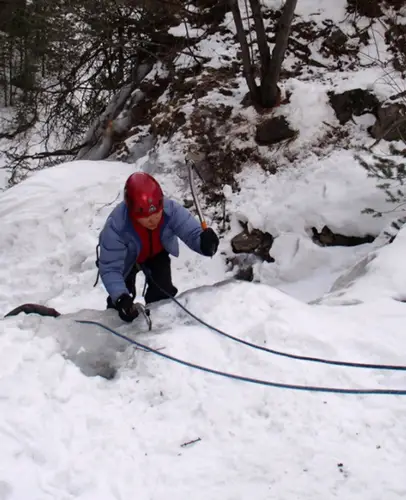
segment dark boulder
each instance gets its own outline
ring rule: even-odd
[[[237,254],[241,253],[252,254],[267,262],[274,262],[274,259],[268,254],[272,246],[274,239],[270,233],[264,232],[257,229],[251,230],[250,232],[246,226],[243,231],[234,237],[231,242],[233,252]]]
[[[297,136],[297,132],[291,129],[285,117],[283,116],[279,116],[275,117],[266,119],[260,123],[257,127],[255,141],[260,145],[270,145],[275,144],[281,141],[291,139]]]
[[[358,88],[346,91],[342,93],[336,94],[333,92],[328,92],[329,99],[332,106],[341,125],[343,125],[351,119],[353,115],[358,116],[368,113],[376,114],[379,106],[379,102],[375,95],[366,90]]]
[[[328,228],[328,226],[324,226],[320,232],[314,227],[312,227],[313,238],[312,238],[314,242],[322,246],[355,246],[367,243],[371,243],[375,240],[375,236],[367,235],[362,237],[352,236],[348,236],[337,233],[335,233]]]
[[[397,140],[404,140],[406,136],[406,106],[401,103],[393,103],[391,104],[379,107],[377,115],[377,120],[373,126],[369,130],[370,134],[377,139],[384,139],[388,141]]]

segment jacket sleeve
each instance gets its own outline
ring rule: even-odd
[[[114,303],[123,293],[129,293],[126,287],[124,277],[124,268],[127,249],[124,242],[116,230],[113,221],[109,217],[100,235],[99,241],[100,245],[99,270],[102,282]]]
[[[197,253],[202,254],[200,247],[200,237],[202,229],[200,224],[190,212],[178,203],[173,200],[170,200],[171,214],[170,226],[174,234],[180,238],[187,246]]]

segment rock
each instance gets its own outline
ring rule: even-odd
[[[254,277],[253,267],[251,266],[246,267],[248,268],[240,268],[236,274],[235,275],[236,279],[245,281],[252,282]]]
[[[279,116],[271,118],[265,120],[257,126],[255,141],[260,145],[269,145],[277,143],[281,141],[293,138],[297,135],[297,132],[291,129],[285,117],[283,116]]]
[[[231,96],[229,97],[233,96],[233,92],[229,89],[224,88],[220,88],[219,91],[222,94],[226,96]]]
[[[388,105],[379,107],[377,115],[377,120],[373,126],[369,130],[370,134],[377,139],[384,139],[388,141],[397,140],[404,140],[406,136],[406,105],[399,103],[394,103]]]
[[[183,201],[183,206],[187,209],[188,209],[192,208],[194,204],[193,200],[185,199]]]
[[[333,91],[328,93],[331,105],[332,106],[341,125],[342,125],[351,119],[353,115],[358,116],[368,113],[376,114],[377,110],[379,106],[379,102],[375,95],[366,90],[359,88],[346,91],[340,94],[335,94]]]
[[[347,0],[347,11],[350,13],[356,13],[359,15],[363,16],[374,19],[383,15],[383,12],[380,3],[382,3],[382,0]]]
[[[322,246],[355,246],[367,243],[372,243],[375,239],[375,237],[368,235],[361,237],[347,236],[337,233],[332,232],[328,227],[329,226],[324,226],[319,234],[315,227],[312,227],[313,238],[312,238],[314,242],[319,244]]]
[[[247,226],[243,231],[234,237],[231,242],[233,252],[237,254],[242,253],[252,254],[259,257],[266,262],[274,262],[274,259],[269,254],[270,249],[272,246],[274,239],[271,234],[255,229],[249,232]]]
[[[322,43],[322,49],[327,52],[335,55],[339,55],[344,54],[348,52],[348,47],[347,49],[346,43],[348,39],[347,35],[345,35],[343,31],[337,28],[336,27]]]
[[[229,259],[228,258],[226,262],[233,272],[236,267],[236,271],[234,273],[234,278],[240,280],[252,282],[254,278],[253,263],[249,259],[249,255],[245,254],[242,254]]]
[[[259,261],[258,257],[251,254],[240,254],[226,260],[226,264],[234,271],[234,279],[252,282],[254,278],[254,272],[253,267],[255,263]]]

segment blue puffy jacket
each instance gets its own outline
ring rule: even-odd
[[[121,202],[110,214],[100,235],[99,239],[100,247],[99,268],[101,279],[107,291],[114,302],[124,293],[129,293],[125,285],[125,279],[134,265],[141,248],[141,241],[132,224],[125,203]],[[164,220],[161,230],[161,241],[164,248],[172,255],[176,257],[179,255],[179,246],[178,237],[194,251],[201,254],[200,243],[201,226],[189,211],[173,200],[164,198],[164,205],[163,214]]]

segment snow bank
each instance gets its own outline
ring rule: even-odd
[[[344,303],[370,302],[385,297],[389,299],[406,300],[406,265],[404,257],[406,250],[406,229],[402,229],[398,234],[392,243],[370,253],[336,280],[331,289],[331,292],[321,299],[321,303],[329,305],[346,304]]]
[[[29,317],[8,319],[6,330],[0,337],[0,414],[2,491],[7,499],[74,498],[83,499],[136,497],[141,499],[188,498],[247,498],[254,491],[257,498],[324,498],[334,492],[352,500],[390,490],[390,499],[402,498],[404,494],[403,468],[405,400],[400,398],[373,398],[304,394],[253,386],[194,371],[140,351],[127,353],[117,378],[109,382],[97,377],[88,378],[61,356],[61,338],[75,335],[83,338],[104,335],[94,327],[77,325],[73,327],[72,318],[52,320]],[[308,306],[264,285],[241,283],[189,292],[179,300],[208,321],[238,336],[259,344],[298,353],[356,360],[401,363],[404,344],[403,325],[406,313],[404,305],[394,301],[386,307],[328,308]],[[354,370],[303,363],[275,357],[235,344],[189,321],[171,302],[155,308],[153,317],[162,329],[160,334],[138,334],[136,339],[172,355],[221,370],[281,382],[352,387],[404,388],[404,375]],[[134,336],[134,326],[121,325],[118,330]],[[100,313],[100,320],[109,323],[105,313]]]

